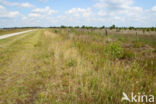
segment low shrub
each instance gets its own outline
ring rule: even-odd
[[[121,48],[121,44],[118,42],[113,42],[109,44],[106,48],[106,52],[110,55],[111,55],[112,58],[121,58],[122,57],[124,52],[122,46]]]

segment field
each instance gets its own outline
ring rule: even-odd
[[[143,94],[151,94],[156,96],[156,40],[156,34],[152,32],[147,32],[143,35],[141,32],[136,35],[136,31],[132,31],[131,34],[114,31],[108,31],[108,36],[106,36],[104,29],[89,29],[67,28],[50,28],[48,29],[39,29],[29,33],[0,40],[0,104],[121,104],[122,93],[124,92],[130,95],[132,91],[136,94],[140,93]],[[130,104],[126,100],[123,104]]]

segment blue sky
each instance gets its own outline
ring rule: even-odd
[[[156,0],[0,0],[0,27],[10,27],[31,26],[58,26],[62,25],[75,26],[80,26],[84,25],[91,26],[100,26],[104,25],[106,26],[110,26],[114,24],[118,26],[128,26],[145,27],[149,27],[153,26],[156,27]]]

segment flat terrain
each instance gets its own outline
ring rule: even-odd
[[[70,104],[121,104],[122,93],[125,92],[129,95],[132,91],[136,94],[141,93],[151,94],[156,96],[156,50],[155,43],[156,35],[146,36],[142,35],[137,37],[136,36],[111,34],[109,36],[105,36],[104,32],[76,29],[55,29],[42,29],[35,31],[12,37],[5,39],[0,40],[0,104]],[[129,103],[125,101],[125,104]]]

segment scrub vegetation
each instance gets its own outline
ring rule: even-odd
[[[136,94],[141,93],[156,95],[156,47],[155,45],[156,35],[143,35],[138,34],[137,37],[135,32],[132,34],[123,34],[122,32],[116,31],[116,29],[108,30],[108,34],[106,35],[105,29],[81,28],[66,28],[57,28],[39,29],[32,32],[21,35],[0,40],[0,104],[115,104],[121,104],[122,93],[130,94],[132,91]],[[125,100],[124,104],[129,104]],[[123,32],[123,29],[119,30]]]

